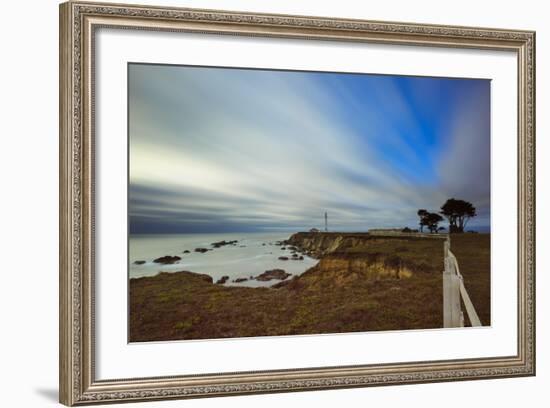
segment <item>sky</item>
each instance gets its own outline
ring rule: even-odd
[[[372,228],[418,228],[417,210],[422,208],[436,213],[448,198],[468,200],[477,208],[478,215],[469,222],[467,229],[487,231],[490,224],[490,80],[337,73],[214,68],[147,64],[129,64],[129,217],[131,233],[188,233],[300,231],[324,227],[324,212],[328,213],[329,231],[365,231]]]

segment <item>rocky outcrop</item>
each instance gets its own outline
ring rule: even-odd
[[[281,280],[285,280],[288,276],[292,275],[291,274],[282,269],[275,269],[271,270],[268,270],[263,273],[255,278],[256,280],[261,281],[269,281],[274,279]]]
[[[133,263],[136,265],[142,265],[146,263],[146,261],[142,260],[137,260]]]
[[[229,280],[229,276],[223,276],[215,282],[217,283],[215,284],[224,284]]]
[[[379,243],[384,241],[391,240],[394,242],[401,241],[406,244],[408,239],[401,236],[388,236],[382,237],[365,233],[342,233],[320,232],[315,233],[307,232],[300,232],[292,235],[289,239],[284,242],[288,247],[307,255],[316,258],[320,258],[326,255],[338,252],[362,252],[369,247],[370,243],[374,240]]]
[[[211,249],[203,248],[195,248],[195,250],[193,251],[200,253],[204,253],[210,250]]]
[[[300,260],[305,255],[319,259],[319,263],[302,274],[284,283],[274,285],[275,288],[328,288],[332,286],[342,286],[357,280],[366,281],[395,280],[407,279],[418,273],[431,273],[435,271],[432,263],[428,263],[420,257],[411,256],[409,253],[417,248],[427,248],[417,244],[424,241],[417,241],[413,238],[398,236],[378,236],[365,233],[320,233],[300,232],[293,235],[282,244],[294,252],[289,259],[294,260]]]
[[[335,284],[341,278],[349,278],[354,276],[369,280],[388,279],[397,279],[408,278],[413,275],[413,270],[400,258],[396,256],[385,256],[378,254],[363,254],[354,256],[349,254],[340,254],[336,253],[322,258],[316,267],[324,273],[330,274],[336,271]]]
[[[334,252],[345,247],[356,245],[361,241],[368,239],[368,234],[361,234],[323,233],[300,232],[293,235],[285,242],[296,250],[304,252],[313,257],[319,258],[324,255]]]
[[[224,240],[222,241],[215,242],[211,244],[214,248],[220,248],[227,245],[236,245],[238,241],[237,240],[227,241]]]
[[[165,264],[163,265],[173,264],[181,260],[182,258],[178,256],[173,256],[165,255],[167,256],[160,257],[154,260],[153,262],[156,263]]]

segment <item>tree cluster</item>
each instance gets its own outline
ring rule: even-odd
[[[432,233],[437,233],[444,228],[438,226],[439,222],[443,221],[443,217],[437,213],[432,213],[424,209],[419,209],[417,213],[420,218],[419,227],[420,225],[420,232],[423,232],[425,227]]]
[[[449,233],[463,233],[467,223],[469,220],[477,215],[475,207],[469,202],[462,200],[451,198],[446,201],[439,213],[432,213],[424,209],[419,209],[417,213],[420,219],[419,224],[421,233],[425,227],[432,233],[437,233],[446,228],[438,226],[443,219],[442,214],[449,222]]]
[[[469,220],[477,215],[475,207],[469,202],[462,200],[451,198],[441,207],[441,213],[449,220],[449,233],[463,233],[467,223]]]

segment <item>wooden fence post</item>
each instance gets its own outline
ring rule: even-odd
[[[464,323],[460,300],[460,278],[457,273],[453,260],[449,253],[450,251],[450,238],[448,237],[444,243],[444,261],[443,284],[443,322],[445,328],[454,327],[463,327]]]
[[[444,257],[443,286],[443,324],[444,328],[452,327],[452,310],[450,301],[451,299],[451,277],[449,267],[449,259],[448,255],[450,244],[448,238],[444,243]]]

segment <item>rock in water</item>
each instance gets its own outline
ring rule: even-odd
[[[137,260],[133,263],[136,265],[142,265],[146,263],[146,261],[142,260]]]
[[[211,244],[214,248],[219,248],[223,246],[230,245],[236,245],[238,241],[236,240],[228,241],[222,240],[224,241],[215,242]]]
[[[173,264],[182,259],[178,256],[171,256],[167,255],[165,256],[161,257],[154,260],[153,262],[163,264]]]
[[[291,275],[284,270],[282,269],[275,269],[271,270],[268,270],[263,273],[255,278],[256,280],[261,281],[267,281],[275,279],[282,280],[286,279],[287,277]]]
[[[222,276],[218,281],[217,279],[216,284],[224,284],[229,280],[229,276]]]

